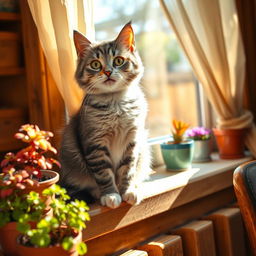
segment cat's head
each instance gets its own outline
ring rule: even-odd
[[[85,36],[74,30],[74,41],[78,56],[78,63],[75,76],[80,86],[85,89],[87,93],[94,94],[116,92],[125,89],[131,84],[140,80],[144,69],[141,60],[135,47],[134,33],[130,21],[123,28],[115,40],[101,43],[102,44],[92,44]]]

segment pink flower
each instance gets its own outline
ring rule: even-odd
[[[206,140],[210,138],[211,136],[211,132],[212,134],[211,130],[203,127],[195,127],[191,129],[189,129],[187,130],[186,135],[187,137],[192,139],[195,140]]]

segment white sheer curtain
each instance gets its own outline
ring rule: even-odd
[[[79,31],[86,35],[89,40],[94,40],[93,7],[93,0],[78,0],[74,1],[68,0],[27,0],[34,20],[38,30],[39,38],[52,74],[59,90],[64,100],[68,114],[71,116],[75,114],[80,107],[83,96],[83,92],[78,86],[74,78],[77,57],[73,42],[73,31],[74,29]]]
[[[246,128],[251,128],[247,135],[246,144],[251,151],[256,157],[256,128],[253,122],[253,115],[247,110],[243,109],[243,95],[245,75],[245,58],[238,20],[236,6],[234,0],[225,1],[219,0],[159,0],[168,20],[189,60],[194,72],[201,83],[210,102],[216,112],[218,117],[217,124],[219,128],[233,129]]]

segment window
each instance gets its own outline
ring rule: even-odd
[[[114,39],[124,25],[131,20],[134,28],[136,41],[136,46],[144,63],[145,69],[144,77],[142,81],[142,86],[149,104],[149,110],[147,122],[147,126],[151,137],[162,136],[170,133],[171,119],[178,119],[187,122],[192,126],[201,124],[200,106],[198,98],[200,94],[198,85],[190,66],[180,48],[174,34],[166,20],[159,4],[158,0],[121,0],[117,1],[113,0],[98,0],[94,2],[94,14],[96,37],[97,41]]]

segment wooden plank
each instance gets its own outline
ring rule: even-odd
[[[140,188],[142,193],[146,198],[140,205],[132,206],[124,203],[116,209],[111,209],[97,205],[91,206],[90,214],[91,220],[87,227],[85,234],[85,239],[91,239],[98,236],[100,234],[104,234],[142,220],[188,203],[192,201],[233,186],[232,180],[233,178],[233,170],[240,163],[245,161],[249,158],[245,158],[236,161],[214,160],[207,168],[205,164],[197,164],[192,170],[179,173],[174,172],[175,176],[161,169],[153,175],[152,174],[151,180],[143,183]]]
[[[162,235],[145,244],[138,247],[139,250],[142,250],[147,252],[149,256],[183,256],[182,241],[180,236],[174,235]]]
[[[182,242],[184,254],[186,256],[194,255],[192,256],[216,256],[215,242],[214,237],[213,225],[211,221],[195,221],[190,223],[179,228],[172,232],[174,234],[180,235],[182,239]]]
[[[25,68],[17,67],[7,67],[5,68],[1,67],[0,70],[0,76],[4,76],[17,75],[25,74]]]
[[[244,235],[245,237],[244,230],[240,210],[237,208],[228,208],[222,209],[216,211],[209,215],[202,217],[206,220],[211,220],[213,223],[215,235],[216,247],[217,251],[217,255],[222,256],[247,256],[245,245]]]
[[[199,218],[208,212],[215,210],[235,201],[235,196],[232,187],[224,190],[194,201],[180,207],[172,209],[160,214],[132,224],[126,227],[119,229],[108,234],[102,235],[93,239],[86,239],[88,236],[86,228],[84,231],[83,236],[88,248],[88,254],[91,256],[111,255],[115,252],[128,248],[132,248],[139,243],[151,238],[152,237],[168,231],[173,228],[195,218]],[[144,211],[148,210],[146,207]],[[101,226],[101,223],[97,224]]]
[[[38,33],[32,17],[26,0],[21,0],[20,3],[22,20],[23,36],[23,40],[25,51],[25,57],[27,76],[27,87],[29,107],[30,122],[37,124],[40,128],[52,131],[55,135],[52,142],[55,147],[58,147],[60,141],[61,131],[65,123],[65,110],[64,103],[55,83],[53,79],[45,58],[45,57],[39,42]]]
[[[46,79],[47,98],[49,106],[49,128],[54,134],[54,136],[52,140],[52,143],[59,151],[61,139],[62,134],[62,130],[65,125],[66,122],[65,117],[65,105],[55,82],[50,71],[50,69],[44,56],[45,69]]]
[[[118,255],[120,256],[146,256],[148,255],[147,252],[140,250],[130,250],[121,254]]]
[[[7,21],[16,21],[21,19],[21,17],[19,13],[5,12],[0,12],[0,20]]]
[[[47,100],[48,100],[45,80],[45,76],[44,57],[39,42],[38,33],[29,9],[28,4],[26,0],[20,0],[20,6],[22,26],[22,31],[26,69],[27,87],[29,114],[30,122],[38,125],[42,129],[49,129],[50,127],[49,115],[48,104]]]

